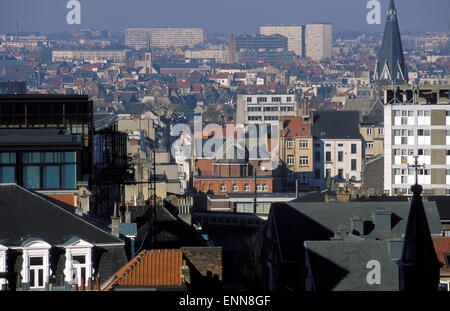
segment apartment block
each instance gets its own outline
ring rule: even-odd
[[[262,35],[258,34],[254,35],[242,34],[237,35],[231,34],[229,36],[229,62],[232,63],[239,61],[242,54],[252,54],[256,55],[259,53],[261,53],[267,57],[268,53],[274,53],[286,51],[288,50],[288,39],[285,37],[278,34],[268,35]]]
[[[61,61],[83,61],[88,62],[101,61],[124,62],[126,61],[126,50],[53,50],[52,53],[52,62]]]
[[[309,24],[305,25],[305,56],[310,58],[315,61],[318,62],[324,59],[331,57],[332,49],[332,24]]]
[[[129,47],[138,50],[153,48],[163,48],[186,47],[184,46],[192,47],[199,44],[203,44],[203,28],[129,28],[125,30],[125,44]]]
[[[294,52],[298,56],[303,57],[304,53],[304,31],[303,26],[295,25],[281,25],[275,26],[269,25],[260,26],[260,35],[269,35],[278,34],[283,36],[288,39],[288,50]]]
[[[258,124],[262,123],[278,124],[281,117],[293,117],[297,116],[298,105],[297,105],[296,94],[237,94],[237,101],[236,120],[238,124]]]
[[[384,118],[385,145],[384,150],[385,155],[384,184],[384,189],[392,195],[399,193],[412,194],[410,188],[415,182],[416,171],[413,166],[417,156],[418,164],[422,165],[418,170],[418,182],[424,189],[424,193],[439,195],[450,195],[450,118],[449,85],[421,85],[415,88],[405,86],[393,90],[389,87],[384,88],[385,99]]]

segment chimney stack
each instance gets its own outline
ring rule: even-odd
[[[375,230],[380,231],[390,231],[392,228],[392,224],[391,217],[392,213],[391,211],[381,210],[376,210],[374,214],[374,220]]]
[[[351,218],[351,232],[352,234],[360,236],[360,235],[364,235],[364,222],[362,218],[358,216],[354,216],[356,217]]]
[[[112,217],[111,215],[111,233],[116,236],[119,236],[119,232],[120,218],[117,214],[117,203],[114,203],[114,213]]]

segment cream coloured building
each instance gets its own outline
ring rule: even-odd
[[[306,24],[305,27],[305,56],[310,58],[315,61],[318,62],[324,59],[331,57],[332,53],[332,24]]]
[[[280,34],[288,39],[288,50],[294,52],[297,56],[304,57],[303,46],[303,36],[304,32],[303,30],[303,26],[299,25],[283,25],[275,26],[269,25],[260,26],[260,35],[267,35]]]

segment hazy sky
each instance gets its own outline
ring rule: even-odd
[[[313,22],[332,22],[334,32],[351,30],[369,32],[379,32],[383,31],[386,12],[389,0],[380,0],[382,11],[382,25],[367,25],[366,18],[368,11],[365,6],[369,0],[78,0],[81,4],[81,25],[68,25],[66,21],[66,4],[69,0],[0,0],[0,32],[15,32],[17,20],[22,31],[37,31],[45,33],[69,31],[74,28],[105,28],[109,30],[122,30],[128,27],[203,27],[206,34],[218,32],[227,33],[259,33],[259,26],[265,24],[301,24]],[[448,30],[450,7],[450,0],[396,0],[401,31],[431,31]]]

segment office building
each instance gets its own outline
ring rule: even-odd
[[[281,117],[296,117],[298,108],[296,96],[295,94],[238,94],[237,99],[236,122],[239,124],[258,124],[263,123],[278,124]]]
[[[229,38],[229,62],[231,63],[238,62],[241,57],[240,53],[257,53],[264,52],[269,53],[269,52],[273,53],[287,51],[288,47],[288,39],[285,37],[278,34],[270,35],[267,36],[258,34],[253,35],[243,34],[235,35],[230,33]]]
[[[71,62],[75,61],[94,62],[108,61],[113,62],[126,62],[126,50],[53,50],[52,53],[52,62],[62,61],[66,61]]]
[[[304,35],[303,26],[295,25],[283,25],[275,26],[269,25],[260,26],[260,35],[267,35],[280,34],[288,39],[288,50],[294,52],[298,56],[303,57],[304,53],[303,49]]]
[[[129,28],[125,30],[125,44],[129,47],[138,50],[152,48],[165,48],[163,49],[181,47],[193,47],[196,45],[203,44],[203,29],[199,28]]]
[[[327,23],[322,24],[308,24],[304,26],[305,32],[305,56],[317,62],[331,57],[332,53],[332,25]]]

